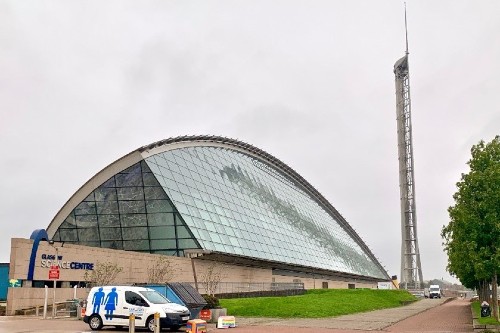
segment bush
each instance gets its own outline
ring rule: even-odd
[[[207,295],[203,295],[203,297],[207,303],[204,307],[204,309],[211,309],[220,308],[220,307],[219,299],[216,297],[217,296],[205,294]]]

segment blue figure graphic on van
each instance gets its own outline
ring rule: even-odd
[[[113,287],[111,292],[108,293],[104,302],[105,304],[105,308],[106,312],[105,317],[106,319],[111,320],[113,317],[113,312],[116,308],[118,300],[118,294],[116,291],[116,287]]]
[[[99,313],[100,309],[100,305],[104,303],[104,298],[105,294],[103,291],[103,287],[100,287],[94,294],[92,301],[93,307],[93,313]]]

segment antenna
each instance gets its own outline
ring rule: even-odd
[[[404,3],[405,15],[405,28],[406,44],[406,55],[410,54],[409,53],[408,48],[408,39],[407,22],[406,6],[406,2]]]

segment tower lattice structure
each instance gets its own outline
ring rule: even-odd
[[[407,289],[419,289],[423,281],[417,233],[417,220],[415,196],[414,157],[413,153],[412,136],[411,110],[410,85],[408,55],[408,39],[406,34],[406,54],[394,64],[394,68],[396,92],[397,131],[398,143],[399,172],[401,216],[401,232],[402,236],[401,249],[401,264],[400,287]],[[406,28],[406,10],[405,12],[405,30]]]

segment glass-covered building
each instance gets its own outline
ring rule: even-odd
[[[123,157],[102,170],[79,189],[60,210],[47,229],[48,235],[55,241],[96,247],[161,254],[182,257],[195,252],[217,254],[219,258],[238,258],[232,262],[264,263],[269,267],[308,272],[320,271],[349,276],[358,276],[376,280],[389,280],[387,273],[360,237],[330,203],[312,186],[291,168],[271,155],[253,146],[236,140],[213,136],[189,136],[168,139],[142,147]]]

